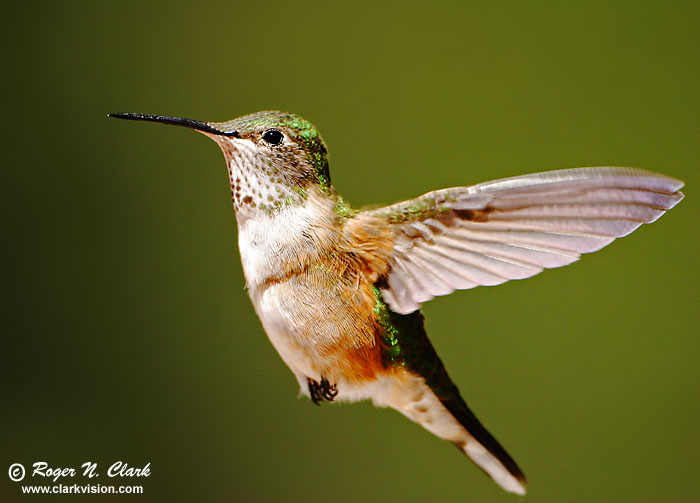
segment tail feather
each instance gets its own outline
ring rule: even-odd
[[[525,475],[508,453],[480,422],[466,404],[455,387],[456,395],[446,400],[441,400],[442,404],[449,412],[466,430],[471,438],[462,445],[458,445],[472,460],[506,490],[524,495],[526,479]],[[503,469],[507,471],[509,476],[499,476]]]
[[[375,404],[381,406],[391,406],[432,433],[456,445],[475,463],[506,491],[525,495],[526,477],[507,452],[479,421],[466,404],[449,376],[425,332],[423,316],[417,311],[407,315],[401,315],[388,310],[389,320],[396,333],[404,365],[392,373],[390,378],[391,382],[383,396],[374,398]]]
[[[525,495],[526,491],[526,479],[520,470],[515,465],[516,473],[502,464],[501,460],[494,457],[492,453],[486,450],[482,445],[474,441],[465,443],[463,450],[467,456],[494,480],[498,484],[505,490],[520,495]]]
[[[390,406],[435,435],[454,444],[499,485],[507,491],[522,495],[525,494],[526,479],[522,471],[504,449],[482,425],[460,399],[462,406],[458,413],[452,412],[427,384],[423,377],[408,372],[397,374],[391,377],[391,384],[382,396],[373,398],[376,406]],[[455,403],[450,403],[451,408],[455,410]]]

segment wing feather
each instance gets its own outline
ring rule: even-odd
[[[440,277],[447,286],[448,284],[453,292],[456,289],[470,289],[480,285],[477,283],[467,278],[462,274],[456,274],[453,268],[451,268],[449,262],[441,261],[431,251],[421,248],[416,250],[412,257],[416,257],[423,266],[432,273]]]
[[[486,226],[468,228],[468,223],[459,223],[459,233],[470,240],[497,243],[507,246],[518,246],[549,253],[578,256],[578,254],[596,251],[613,241],[615,237],[559,233],[549,233],[527,230],[499,230]]]
[[[459,250],[468,262],[499,276],[505,279],[523,279],[531,276],[541,271],[541,268],[524,262],[501,256],[494,254],[484,253],[483,248],[479,249],[478,244],[464,240],[457,239],[447,236],[442,236],[434,240],[435,245],[440,248]]]
[[[512,279],[523,279],[534,275],[546,268],[560,267],[578,260],[580,254],[592,252],[635,230],[643,223],[653,222],[683,198],[681,181],[655,173],[629,168],[602,167],[562,170],[528,175],[432,192],[415,199],[362,213],[389,222],[394,230],[394,245],[385,284],[381,289],[385,299],[394,311],[404,314],[418,309],[420,304],[436,296],[481,285],[496,285]]]

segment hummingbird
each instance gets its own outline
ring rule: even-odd
[[[433,191],[416,198],[379,208],[360,210],[348,203],[331,184],[327,147],[316,127],[296,114],[266,110],[223,122],[204,122],[185,118],[129,113],[109,114],[120,119],[157,122],[191,128],[213,139],[221,149],[226,162],[238,229],[239,249],[248,293],[269,339],[300,385],[301,393],[315,402],[371,400],[377,407],[391,407],[440,438],[455,445],[504,490],[521,495],[526,493],[526,478],[518,465],[471,411],[448,374],[426,334],[419,306],[428,300],[462,289],[493,285],[533,276],[548,268],[562,267],[658,218],[683,198],[681,181],[645,170],[616,167],[592,167],[558,170]]]

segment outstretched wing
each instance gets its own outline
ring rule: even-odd
[[[368,216],[387,220],[394,229],[394,244],[386,283],[381,289],[383,297],[393,311],[403,314],[413,312],[424,302],[436,296],[482,285],[495,285],[510,280],[531,277],[546,268],[560,267],[576,261],[581,254],[598,250],[619,237],[627,235],[644,223],[653,222],[684,197],[679,191],[684,182],[669,177],[637,169],[612,167],[594,167],[553,171],[503,179],[466,187],[458,187],[431,192],[415,199],[362,213]]]

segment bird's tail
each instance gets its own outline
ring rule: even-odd
[[[385,391],[373,399],[376,405],[394,408],[432,433],[454,444],[506,491],[524,495],[526,478],[513,459],[480,422],[465,403],[457,388],[451,380],[424,331],[422,315],[417,311],[408,315],[400,315],[390,312],[391,322],[396,329],[404,365],[398,367],[388,376]]]
[[[388,386],[385,394],[379,399],[375,398],[375,404],[394,408],[435,435],[454,444],[498,484],[507,491],[522,495],[525,494],[525,476],[515,462],[498,442],[483,426],[458,395],[456,400],[443,401],[426,383],[425,379],[409,372],[391,378],[396,381]]]

